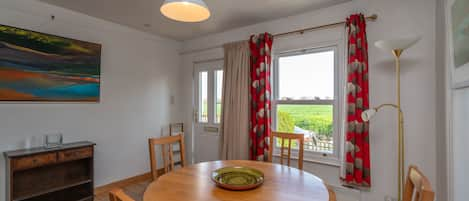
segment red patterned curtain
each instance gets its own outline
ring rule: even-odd
[[[364,122],[361,118],[361,113],[369,108],[368,52],[368,48],[366,32],[366,20],[363,14],[353,14],[347,20],[348,47],[347,88],[347,117],[345,155],[345,163],[346,161],[344,184],[368,188],[371,186],[370,167],[369,128],[368,122]]]
[[[270,81],[271,65],[271,49],[273,41],[273,36],[268,33],[257,35],[251,35],[250,40],[251,63],[250,78],[251,85],[250,92],[250,131],[249,148],[250,146],[249,154],[251,160],[267,161],[269,149],[269,142],[268,142],[271,131],[271,85]]]

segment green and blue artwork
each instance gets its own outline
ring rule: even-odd
[[[47,101],[98,102],[100,95],[100,69],[101,45],[77,40],[60,37],[22,29],[8,26],[0,25],[0,101]]]

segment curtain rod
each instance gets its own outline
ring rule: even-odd
[[[288,35],[299,34],[303,34],[306,32],[312,31],[315,30],[322,29],[339,26],[339,25],[343,25],[347,22],[346,21],[343,21],[339,22],[323,25],[312,27],[301,29],[283,33],[274,34],[273,36],[274,38],[288,36]],[[180,52],[180,55],[188,54],[196,52],[204,51],[223,47],[220,45],[216,45],[218,46],[214,46],[205,48],[191,50]],[[378,15],[377,14],[373,14],[364,18],[368,21],[376,21],[378,17]]]
[[[288,32],[276,34],[272,35],[275,37],[273,38],[280,37],[281,37],[294,34],[304,34],[304,32],[307,32],[319,29],[321,29],[343,25],[347,22],[345,21],[340,21],[342,22],[338,22],[324,25],[313,27],[306,28],[304,29],[296,30]],[[366,17],[365,19],[370,21],[374,21],[378,18],[377,14],[373,14],[373,15]]]

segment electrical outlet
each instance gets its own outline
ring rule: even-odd
[[[397,198],[395,198],[391,196],[387,195],[386,197],[385,195],[384,201],[397,201]]]

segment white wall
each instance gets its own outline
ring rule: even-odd
[[[395,102],[395,82],[393,58],[391,53],[380,51],[372,45],[376,40],[419,34],[423,36],[422,40],[402,55],[402,102],[405,118],[407,166],[411,163],[419,166],[429,178],[432,183],[436,183],[436,100],[436,69],[435,58],[436,0],[355,0],[348,3],[303,14],[280,19],[215,34],[184,42],[184,51],[216,46],[229,42],[248,39],[250,34],[265,32],[277,33],[344,20],[350,14],[357,12],[363,12],[367,14],[375,13],[379,15],[378,21],[368,23],[369,58],[370,68],[370,99],[372,105],[377,105],[381,103]],[[395,196],[397,192],[396,166],[396,140],[396,112],[392,110],[383,110],[372,120],[371,127],[372,187],[370,192],[361,192],[360,198],[364,201],[374,201],[383,200],[385,195]],[[224,57],[221,47],[200,52],[184,55],[183,59],[184,79],[182,93],[184,97],[183,107],[186,125],[192,122],[192,76],[193,62]],[[318,164],[308,163],[304,168],[323,178],[328,182],[335,185],[339,184],[339,169]],[[273,44],[294,44],[301,43],[306,36],[308,40],[314,40],[321,30],[303,37],[295,36],[276,40]]]
[[[163,132],[167,133],[168,122],[178,121],[178,100],[179,90],[178,77],[180,64],[178,51],[181,45],[177,42],[130,29],[125,27],[53,6],[30,0],[0,0],[0,24],[15,26],[33,30],[102,44],[101,87],[101,101],[97,103],[72,103],[68,104],[48,103],[0,104],[0,152],[23,147],[25,138],[32,136],[40,136],[46,133],[59,131],[63,132],[65,141],[87,140],[97,142],[95,158],[95,171],[96,185],[101,185],[149,171],[147,138],[151,136],[158,136]],[[5,200],[5,164],[2,156],[0,162],[0,201]],[[54,22],[48,22],[50,13],[57,17]],[[175,96],[175,104],[170,103],[171,96]]]

